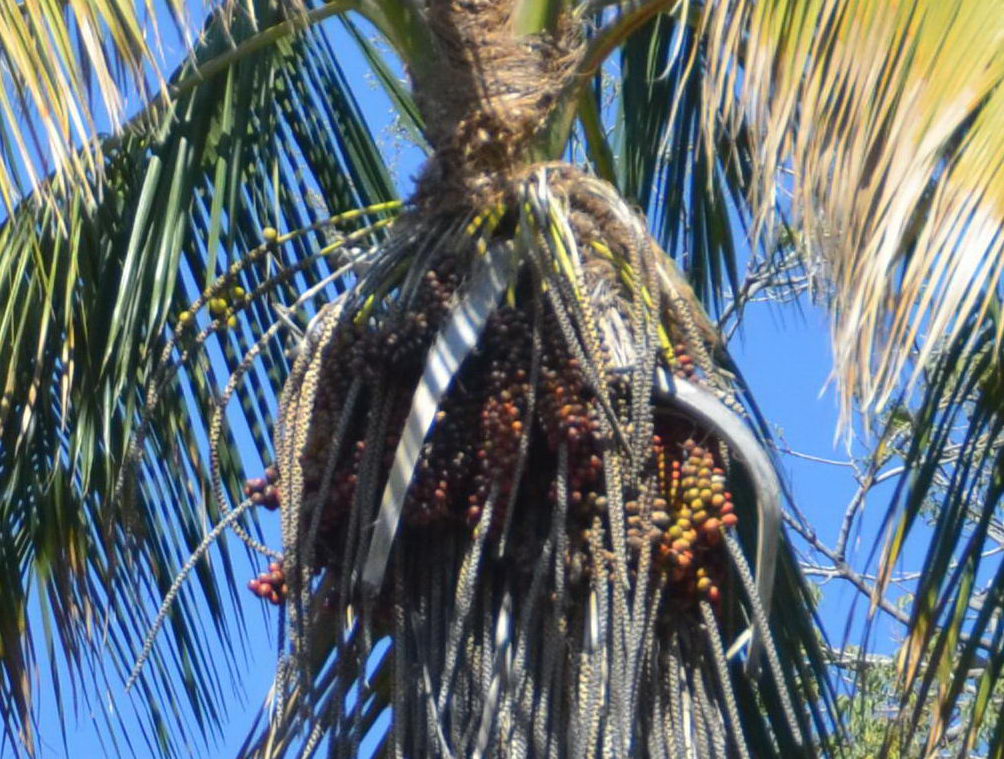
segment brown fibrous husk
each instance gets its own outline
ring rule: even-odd
[[[420,176],[414,201],[425,211],[440,212],[466,208],[482,208],[505,195],[516,173],[529,163],[531,145],[540,133],[579,59],[581,47],[577,29],[568,17],[559,19],[553,31],[518,37],[512,31],[513,0],[428,0],[427,11],[431,28],[439,48],[439,59],[431,74],[414,77],[413,88],[434,153]]]

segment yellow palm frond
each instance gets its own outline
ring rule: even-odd
[[[712,59],[705,85],[713,96],[705,118],[709,147],[720,128],[733,129],[743,116],[753,122],[759,149],[755,190],[763,230],[769,208],[789,205],[804,225],[815,261],[824,266],[833,285],[835,372],[841,386],[845,421],[856,396],[865,411],[879,411],[905,379],[912,382],[933,351],[971,317],[981,315],[998,287],[1004,264],[1004,238],[998,232],[1004,213],[1004,70],[1004,18],[994,4],[981,0],[892,2],[864,0],[779,0],[757,3],[735,0],[708,5],[702,22],[711,40]],[[778,195],[790,187],[791,199]]]
[[[155,50],[160,43],[156,25],[142,19],[144,11],[153,19],[157,11],[152,4],[140,7],[128,0],[71,0],[67,4],[43,0],[0,0],[0,150],[0,200],[8,212],[49,173],[54,171],[53,181],[46,184],[45,193],[58,194],[67,181],[86,188],[101,164],[99,150],[91,140],[99,130],[118,129],[123,118],[128,94],[134,91],[146,100],[149,77],[161,82]],[[182,0],[169,0],[171,12],[179,19],[186,15]],[[80,150],[81,144],[94,146]]]

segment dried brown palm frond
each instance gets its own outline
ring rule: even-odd
[[[981,320],[1001,289],[1004,249],[999,229],[1004,211],[1001,135],[1004,124],[1004,53],[1001,46],[1004,20],[995,4],[980,1],[895,3],[837,0],[753,2],[735,0],[706,4],[700,27],[707,36],[711,64],[708,74],[707,150],[713,150],[723,122],[727,134],[743,121],[752,124],[757,145],[755,191],[763,222],[787,187],[792,192],[789,204],[807,233],[811,251],[832,282],[836,375],[842,388],[844,418],[848,421],[854,395],[869,412],[881,410],[904,378],[916,380],[929,358],[975,317]],[[922,349],[914,361],[913,348],[919,341]]]

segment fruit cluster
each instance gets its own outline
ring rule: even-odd
[[[560,495],[568,499],[566,561],[570,583],[586,582],[591,572],[609,572],[609,566],[597,567],[589,544],[592,527],[610,521],[606,457],[617,443],[607,437],[605,415],[611,409],[626,430],[631,427],[632,389],[626,375],[613,372],[607,377],[606,406],[602,406],[580,361],[567,346],[565,331],[546,303],[539,323],[541,350],[534,362],[531,310],[503,304],[490,316],[476,349],[466,360],[440,402],[432,428],[421,448],[402,508],[402,536],[435,532],[468,533],[481,523],[489,497],[495,496],[490,537],[499,535],[515,488],[520,490],[520,518],[512,522],[514,554],[542,530]],[[407,305],[344,323],[326,348],[301,460],[304,487],[300,502],[322,508],[313,570],[339,566],[349,517],[363,477],[377,499],[390,470],[429,348],[441,328],[459,282],[453,266],[446,260],[436,262],[416,284]],[[690,421],[657,417],[652,442],[637,483],[622,482],[630,569],[636,572],[643,549],[648,550],[650,570],[665,580],[668,595],[684,602],[720,598],[726,563],[721,544],[722,531],[737,521],[717,454],[686,437],[698,431]],[[274,477],[248,481],[248,496],[273,509],[280,501]],[[676,346],[669,367],[681,378],[695,375],[694,362],[683,343]],[[326,493],[320,493],[336,426],[346,430]],[[348,388],[356,378],[363,378],[360,398],[349,420],[340,419]],[[262,576],[255,592],[270,597],[275,585]],[[517,477],[521,445],[529,446],[525,471]],[[386,416],[382,437],[373,435],[377,413]],[[558,482],[562,449],[568,454],[563,483]],[[389,406],[377,408],[377,397]],[[535,556],[526,556],[531,570]]]
[[[674,374],[684,379],[691,379],[695,374],[695,367],[693,358],[689,354],[689,350],[686,343],[679,343],[674,346],[672,357],[670,361],[670,367]]]
[[[725,474],[712,452],[689,439],[681,441],[679,431],[660,419],[652,442],[650,480],[657,484],[643,495],[636,494],[624,503],[630,572],[637,573],[643,552],[647,550],[649,571],[666,581],[667,591],[675,600],[675,609],[685,606],[702,597],[716,603],[720,599],[727,563],[722,546],[722,531],[735,526],[737,522],[732,496],[725,488]],[[602,485],[602,454],[591,453],[588,460],[595,469],[585,477],[570,474],[568,491],[571,504],[569,532],[570,536],[566,566],[573,584],[588,579],[590,571],[609,572],[609,567],[594,567],[589,556],[590,523],[597,516],[609,519],[609,498]],[[571,471],[580,472],[588,459],[580,456],[575,459]],[[585,482],[582,492],[576,490]]]
[[[280,605],[284,603],[288,589],[282,563],[273,561],[269,566],[269,571],[262,573],[256,578],[249,581],[248,588],[256,595],[275,605]]]
[[[279,488],[277,484],[278,478],[278,470],[274,465],[266,468],[264,477],[252,478],[246,481],[244,487],[244,493],[254,505],[263,507],[269,510],[275,510],[281,505]]]
[[[221,327],[237,328],[238,324],[236,313],[250,302],[250,298],[242,286],[234,285],[227,290],[219,291],[214,297],[209,297],[209,291],[204,292],[204,297],[208,297],[206,304],[210,315],[215,320],[219,320]],[[178,327],[186,328],[195,323],[195,314],[190,310],[184,310],[178,316]]]
[[[734,526],[737,521],[731,494],[725,490],[725,473],[710,450],[687,438],[679,447],[680,457],[667,447],[658,434],[653,440],[653,450],[657,463],[659,484],[664,497],[654,499],[652,512],[649,516],[652,527],[649,536],[655,544],[654,566],[668,572],[671,583],[691,595],[695,592],[715,602],[719,597],[722,578],[718,570],[722,530]],[[629,524],[629,530],[639,528]]]
[[[519,486],[514,480],[521,440],[529,433],[527,416],[531,390],[529,374],[532,338],[530,325],[522,311],[505,305],[492,315],[486,327],[482,351],[477,363],[482,364],[483,392],[473,403],[478,408],[474,458],[476,462],[470,490],[466,495],[464,518],[471,528],[480,522],[488,498],[494,487],[496,493],[492,531],[498,534],[513,488]]]
[[[452,260],[447,258],[439,262],[434,270],[427,271],[417,291],[414,302],[409,304],[404,312],[395,318],[388,319],[378,339],[382,341],[386,362],[398,371],[409,372],[421,371],[427,349],[434,339],[440,325],[449,311],[449,304],[459,284],[459,279]]]
[[[376,380],[386,370],[399,376],[412,377],[421,373],[428,348],[432,343],[449,308],[459,282],[453,261],[446,256],[425,273],[408,302],[399,304],[389,313],[378,316],[379,325],[374,327],[369,320],[345,327],[337,348],[337,360],[340,366],[347,362],[354,375]]]

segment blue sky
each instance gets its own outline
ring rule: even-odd
[[[803,300],[798,307],[755,303],[748,307],[742,330],[734,337],[731,349],[766,417],[775,425],[781,439],[795,451],[822,459],[845,460],[847,455],[843,442],[834,439],[838,411],[832,387],[826,390],[831,358],[826,315],[821,309]],[[220,744],[208,752],[200,748],[195,753],[206,756],[233,757],[271,683],[274,670],[276,612],[247,593],[243,596],[248,629],[248,656],[241,673],[242,692],[235,692]],[[826,544],[834,543],[846,505],[857,487],[848,467],[787,456],[783,458],[785,473],[800,508]],[[98,757],[110,755],[103,739],[103,719],[85,707],[76,716],[68,715],[67,752],[57,725],[53,703],[44,686],[41,731],[42,757]],[[363,84],[355,89],[361,105],[391,159],[404,193],[419,165],[419,157],[393,135],[390,105],[374,85]],[[857,626],[851,640],[859,633],[863,608],[860,597],[846,582],[835,580],[824,586],[821,614],[831,640],[840,643],[852,606],[857,603]],[[856,546],[861,561],[871,548],[889,488],[869,498]],[[350,81],[366,81],[365,68],[352,52],[352,42],[340,34],[337,22],[328,21],[328,27],[337,40],[336,51],[351,51],[341,59]],[[271,545],[279,545],[278,514],[267,513],[260,516]],[[878,650],[891,651],[894,627],[883,624],[878,627],[876,642]],[[238,571],[249,579],[265,566],[247,564],[240,554],[237,558]],[[123,704],[121,689],[113,688],[106,707],[117,708]],[[48,673],[39,673],[44,684]]]

